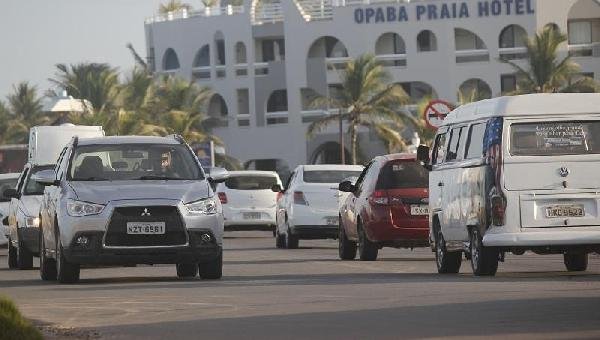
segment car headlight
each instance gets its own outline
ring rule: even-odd
[[[71,200],[67,200],[67,212],[69,216],[75,217],[79,217],[100,214],[104,208],[104,205],[95,204],[86,202]]]
[[[35,228],[39,227],[39,218],[37,217],[26,217],[25,220],[25,226],[28,228]]]
[[[212,215],[217,214],[218,210],[218,206],[216,201],[213,197],[205,199],[189,203],[184,205],[186,207],[188,214],[193,215]]]

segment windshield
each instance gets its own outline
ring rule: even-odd
[[[277,179],[272,176],[235,176],[233,177],[229,177],[225,182],[225,186],[230,189],[239,190],[271,190],[272,186],[277,184]]]
[[[8,198],[4,197],[4,191],[8,189],[15,189],[17,184],[18,178],[13,178],[15,179],[4,179],[0,180],[0,199],[3,200],[8,200]]]
[[[380,175],[378,180],[377,187],[379,189],[397,189],[420,188],[427,188],[428,186],[429,173],[422,165],[412,162],[400,161],[402,162],[395,162],[389,163],[385,166]]]
[[[196,180],[203,179],[202,171],[189,149],[183,145],[147,144],[120,144],[118,145],[97,145],[81,146],[76,149],[69,169],[69,179],[73,181],[102,181],[125,180]]]
[[[25,188],[23,192],[24,195],[43,195],[44,191],[44,186],[41,184],[31,179],[32,176],[39,172],[43,170],[53,169],[54,167],[52,164],[51,166],[47,166],[37,167],[33,168],[29,175],[28,176]]]
[[[520,156],[550,156],[567,155],[590,154],[600,154],[600,121],[561,121],[559,122],[550,122],[520,123],[511,125],[511,141],[510,154]]]
[[[304,171],[303,178],[304,183],[341,183],[346,178],[355,176],[356,177],[360,176],[361,171],[352,171],[330,170],[315,170],[311,171]]]

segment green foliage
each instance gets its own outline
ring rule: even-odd
[[[312,123],[307,130],[310,137],[330,124],[338,122],[340,118],[347,123],[350,136],[352,164],[358,164],[358,127],[365,127],[374,130],[388,145],[389,149],[405,150],[406,145],[402,137],[399,133],[406,123],[413,123],[414,119],[408,115],[400,111],[400,108],[409,102],[409,98],[400,85],[390,83],[390,76],[385,70],[383,66],[373,55],[367,54],[347,63],[345,70],[341,74],[341,89],[336,95],[329,97],[318,96],[312,100],[312,107],[329,107],[333,109],[338,109],[338,113],[330,114]]]
[[[183,9],[190,10],[192,9],[192,6],[179,0],[170,0],[166,3],[162,4],[160,4],[159,9],[159,14],[166,14],[170,12],[175,12],[183,10]]]
[[[0,297],[0,340],[11,340],[15,339],[32,340],[39,340],[43,339],[41,333],[24,318],[22,316],[16,307],[14,303],[7,298],[3,297]]]
[[[596,92],[600,91],[600,86],[593,79],[586,77],[577,77],[580,71],[579,65],[572,60],[570,55],[561,60],[558,58],[558,50],[560,46],[568,40],[566,35],[551,27],[547,27],[542,31],[526,41],[526,47],[528,56],[526,69],[516,63],[506,60],[502,61],[512,66],[516,73],[518,81],[517,88],[514,94],[541,93],[564,92]]]
[[[27,143],[28,141],[29,127],[35,125],[41,125],[49,123],[50,118],[42,115],[42,109],[41,100],[37,94],[37,89],[25,81],[13,87],[13,92],[7,96],[7,104],[0,102],[0,144]]]

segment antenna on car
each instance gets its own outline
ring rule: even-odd
[[[77,147],[76,146],[78,145],[78,141],[79,137],[78,136],[74,136],[73,139],[73,146]]]

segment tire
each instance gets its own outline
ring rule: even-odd
[[[586,271],[588,266],[588,253],[575,253],[567,252],[563,255],[564,257],[564,262],[566,269],[570,272],[577,272]]]
[[[201,263],[198,266],[198,270],[200,278],[206,280],[214,280],[222,278],[222,271],[223,261],[222,250],[216,259],[209,262]]]
[[[285,248],[288,249],[297,249],[299,246],[299,238],[291,233],[289,226],[288,225],[287,231],[285,235]]]
[[[358,237],[359,235],[358,249],[359,257],[361,261],[376,261],[378,254],[378,246],[374,243],[369,240],[360,222],[359,221],[358,228]]]
[[[33,269],[33,254],[27,249],[23,243],[19,241],[18,243],[17,252],[17,268],[20,270],[28,270]]]
[[[462,262],[462,252],[448,252],[447,250],[445,241],[441,230],[436,232],[435,241],[435,252],[436,262],[438,273],[443,274],[455,274],[459,272]]]
[[[278,233],[280,232],[276,231],[275,242],[276,248],[281,249],[285,247],[285,236]]]
[[[54,281],[57,279],[56,264],[56,260],[52,259],[46,257],[45,246],[45,242],[43,236],[40,230],[40,278],[45,281]]]
[[[65,258],[64,254],[64,250],[61,243],[60,238],[58,232],[56,235],[56,264],[57,280],[61,283],[67,284],[72,283],[77,283],[80,278],[80,265],[78,264],[71,263]]]
[[[12,247],[12,241],[10,238],[8,241],[8,265],[9,269],[16,269],[18,266],[17,255],[18,257],[17,250],[13,245]]]
[[[474,276],[493,276],[496,274],[498,267],[498,257],[499,253],[496,249],[483,246],[481,234],[477,228],[472,228],[470,231],[470,246],[471,264]]]
[[[180,264],[176,264],[177,277],[182,278],[193,278],[197,276],[199,268],[198,264],[194,263],[182,263]]]
[[[341,260],[355,260],[357,253],[357,243],[348,239],[343,225],[340,218],[339,228],[338,247],[339,256]]]

